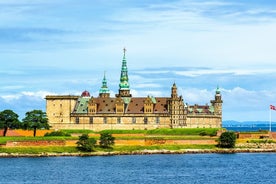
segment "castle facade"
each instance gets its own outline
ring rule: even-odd
[[[129,84],[127,63],[124,50],[119,87],[119,90],[115,97],[110,97],[110,92],[107,85],[106,75],[102,80],[102,87],[100,88],[98,97],[92,97],[88,91],[84,91],[80,96],[64,95],[46,96],[46,112],[49,120],[49,124],[55,129],[89,129],[97,131],[108,129],[144,129],[167,128],[221,128],[222,124],[222,100],[219,88],[217,88],[214,99],[210,101],[210,105],[189,105],[188,103],[184,103],[183,97],[178,95],[177,87],[175,83],[171,87],[171,97],[155,97],[151,96],[143,97],[132,97]]]

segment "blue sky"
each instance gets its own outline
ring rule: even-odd
[[[119,81],[123,48],[127,47],[127,58],[130,84],[133,96],[169,96],[172,84],[176,82],[180,93],[188,104],[202,104],[209,103],[214,97],[215,90],[218,84],[221,89],[224,102],[223,107],[223,120],[269,120],[269,104],[276,104],[276,35],[276,2],[268,0],[257,1],[233,0],[175,0],[171,1],[159,0],[150,1],[146,0],[77,0],[0,0],[0,109],[12,109],[22,117],[26,111],[37,109],[45,110],[45,95],[52,94],[65,94],[80,95],[82,91],[87,90],[95,97],[98,93],[105,70],[109,88],[113,95],[117,93]],[[276,111],[271,117],[276,121]]]

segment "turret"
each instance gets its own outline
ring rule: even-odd
[[[110,97],[110,91],[107,86],[107,82],[105,73],[104,72],[104,77],[102,81],[102,86],[99,91],[99,96],[102,98],[106,98]]]
[[[171,89],[171,95],[172,99],[174,99],[178,98],[177,89],[177,87],[175,83],[174,83]]]
[[[219,87],[217,87],[215,96],[215,100],[211,100],[211,102],[214,108],[214,113],[217,114],[221,115],[222,113],[222,103],[223,103],[220,90]]]

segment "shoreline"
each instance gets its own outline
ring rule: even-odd
[[[196,149],[174,150],[146,150],[127,152],[122,151],[118,152],[117,151],[111,152],[91,152],[87,153],[83,152],[71,153],[49,153],[31,154],[9,153],[0,153],[0,158],[9,158],[30,157],[71,157],[76,156],[80,157],[95,156],[108,156],[129,155],[143,155],[164,154],[224,154],[245,153],[276,153],[276,149],[262,149],[242,148],[238,148],[234,149]]]

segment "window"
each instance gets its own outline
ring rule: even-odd
[[[160,124],[160,117],[156,117],[156,124]]]
[[[117,120],[117,124],[120,124],[121,122],[121,117],[118,117]]]
[[[144,124],[148,124],[148,118],[146,117],[144,117]]]
[[[132,124],[135,124],[136,122],[136,117],[132,117]]]
[[[89,119],[89,123],[92,124],[93,124],[93,117],[90,117]]]
[[[107,117],[104,117],[103,119],[103,123],[106,124],[107,124]]]
[[[75,121],[77,125],[78,123],[79,125],[79,117],[76,117]]]

